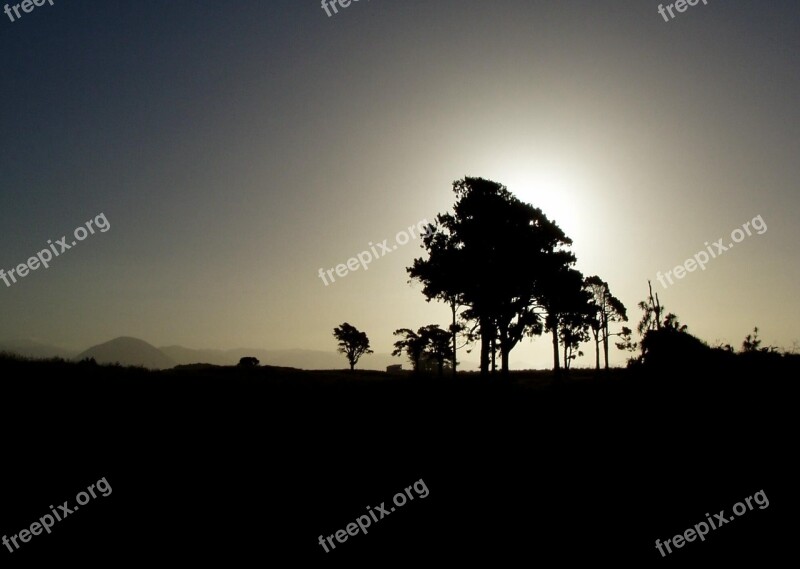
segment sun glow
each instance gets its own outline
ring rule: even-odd
[[[497,177],[497,181],[506,185],[510,192],[523,201],[541,209],[549,219],[556,222],[573,240],[580,233],[585,222],[584,213],[590,205],[585,202],[583,189],[578,178],[567,169],[552,165],[539,165],[522,170],[507,170],[505,174]]]

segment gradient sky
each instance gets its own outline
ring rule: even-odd
[[[705,341],[738,344],[758,324],[765,342],[788,348],[798,339],[800,172],[800,5],[795,1],[756,2],[709,0],[664,23],[655,1],[362,0],[328,18],[317,0],[276,0],[240,3],[199,0],[173,2],[54,0],[13,23],[0,13],[0,145],[0,268],[9,270],[102,211],[112,225],[9,288],[0,281],[0,339],[24,338],[79,349],[123,335],[139,337],[155,345],[179,344],[196,348],[335,349],[331,329],[346,320],[368,333],[377,352],[390,352],[395,328],[448,323],[448,308],[427,302],[403,270],[422,252],[415,241],[326,287],[317,274],[412,225],[453,207],[452,181],[467,175],[494,179],[556,220],[574,241],[580,271],[604,277],[636,321],[651,278],[664,304]],[[769,227],[665,290],[655,281],[656,271],[666,271],[759,214]],[[548,338],[525,341],[511,353],[511,368],[551,366]],[[627,356],[614,350],[612,362],[621,364]]]

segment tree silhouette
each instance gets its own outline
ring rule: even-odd
[[[633,340],[632,336],[633,332],[630,328],[623,326],[619,335],[621,340],[615,344],[618,349],[631,352],[635,352],[639,349],[639,344]],[[628,360],[629,365],[638,360],[638,358],[634,357]]]
[[[488,376],[490,353],[498,340],[500,345],[502,372],[507,376],[510,350],[525,336],[541,333],[541,306],[537,301],[536,282],[561,264],[575,258],[559,249],[572,241],[538,209],[517,199],[501,184],[480,178],[465,178],[454,182],[453,189],[457,199],[452,214],[439,214],[434,234],[422,244],[429,254],[428,259],[416,259],[409,271],[410,277],[420,279],[425,286],[423,293],[429,298],[449,299],[467,307],[461,316],[478,324],[471,330],[480,336],[480,368],[482,377]]]
[[[394,343],[394,349],[391,356],[401,356],[404,351],[408,357],[414,371],[418,372],[420,368],[420,362],[425,350],[426,340],[419,334],[410,329],[404,328],[395,331],[394,336],[402,336],[402,339],[398,340]]]
[[[583,289],[583,277],[580,272],[570,267],[574,260],[574,256],[570,253],[563,252],[556,259],[556,265],[544,274],[537,289],[540,301],[547,311],[545,319],[545,329],[550,332],[553,350],[554,371],[557,376],[561,368],[559,354],[559,331],[563,325],[568,326],[574,325],[587,318],[590,311],[588,292]]]
[[[362,355],[374,353],[372,352],[367,334],[361,331],[346,322],[334,329],[333,334],[338,343],[338,352],[345,355],[350,365],[350,370],[353,371],[356,364]]]
[[[648,330],[656,330],[661,328],[661,320],[664,309],[659,300],[658,294],[653,295],[651,281],[648,280],[649,294],[648,298],[644,301],[639,302],[638,306],[644,312],[641,320],[637,326],[638,333],[643,337]]]
[[[611,294],[608,284],[596,275],[586,278],[585,287],[591,295],[592,303],[595,308],[591,328],[594,337],[596,357],[596,369],[600,369],[599,345],[603,343],[605,369],[609,369],[609,338],[616,335],[624,338],[628,329],[624,327],[621,332],[613,334],[609,332],[609,324],[613,322],[628,322],[626,307],[622,302]]]
[[[422,339],[425,345],[425,354],[437,364],[439,377],[443,376],[445,361],[453,360],[453,349],[450,343],[451,337],[450,333],[442,329],[437,325],[428,325],[419,330]]]
[[[426,260],[417,257],[407,271],[411,279],[420,281],[423,285],[423,292],[428,303],[434,299],[446,302],[450,306],[452,320],[449,330],[451,336],[452,366],[453,377],[457,376],[457,365],[458,335],[464,328],[458,322],[458,312],[465,304],[461,283],[468,278],[466,258],[453,234],[441,230],[440,226],[432,225],[424,237],[421,247],[428,250],[430,257]],[[438,222],[442,216],[437,216]]]
[[[578,357],[584,355],[579,348],[581,343],[588,342],[590,338],[588,330],[589,330],[591,320],[587,313],[574,312],[563,315],[559,329],[559,338],[562,344],[563,352],[564,369],[568,371],[570,369],[572,361]]]
[[[443,374],[445,361],[453,361],[453,350],[450,342],[452,334],[442,329],[437,325],[433,324],[419,328],[417,332],[406,328],[396,330],[393,334],[403,337],[394,344],[393,356],[400,356],[404,351],[407,355],[415,372],[421,371],[421,363],[431,361],[436,363],[440,378]]]

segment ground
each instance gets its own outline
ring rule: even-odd
[[[548,372],[519,372],[506,381],[467,374],[453,380],[355,371],[310,372],[266,367],[247,369],[194,366],[159,373],[127,368],[5,360],[0,361],[0,398],[4,412],[2,533],[14,534],[103,476],[114,490],[10,554],[4,547],[0,554],[35,562],[48,556],[110,562],[117,559],[308,561],[315,564],[392,564],[401,560],[484,561],[498,567],[529,562],[550,566],[605,560],[642,566],[753,559],[765,566],[792,543],[795,494],[796,373],[790,366],[694,371],[613,370],[603,374],[581,369],[558,381]],[[654,546],[712,516],[763,489],[770,506],[752,511],[663,558]],[[412,500],[371,527],[326,553],[317,538],[334,535],[359,517],[422,479],[430,494]]]

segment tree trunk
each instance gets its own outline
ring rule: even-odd
[[[355,362],[354,364],[354,362],[350,362],[350,371],[354,371]]]
[[[457,375],[457,347],[456,314],[457,307],[456,306],[455,300],[451,300],[452,324],[452,349],[453,353],[452,360],[452,368],[453,378],[455,379]]]
[[[489,354],[490,344],[494,339],[489,337],[491,333],[488,324],[488,318],[484,317],[480,317],[479,322],[481,333],[480,367],[480,376],[484,379],[488,379],[489,369]]]
[[[501,362],[501,374],[504,379],[508,379],[510,374],[509,363],[509,359],[511,347],[507,329],[499,331],[500,340]]]
[[[595,334],[596,362],[596,370],[599,371],[600,369],[600,342],[599,335]]]
[[[553,369],[556,376],[560,375],[559,351],[558,340],[557,326],[552,326],[552,341],[553,347],[554,367]]]
[[[603,341],[604,355],[605,369],[608,370],[609,368],[609,364],[608,359],[609,355],[608,340],[609,336],[608,325],[608,317],[604,313],[603,318]]]

